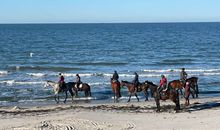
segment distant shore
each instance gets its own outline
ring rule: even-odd
[[[219,113],[220,115],[220,97],[213,98],[190,99],[190,104],[189,108],[184,106],[184,101],[185,100],[181,99],[181,109],[177,114],[174,110],[174,104],[170,101],[162,101],[161,104],[162,107],[161,112],[155,112],[156,108],[154,100],[150,98],[150,101],[144,102],[136,102],[136,100],[132,100],[131,103],[113,103],[95,104],[91,103],[79,104],[63,104],[63,103],[51,105],[43,106],[19,107],[18,106],[8,107],[0,107],[0,117],[1,115],[0,124],[1,122],[0,129],[29,130],[34,130],[32,129],[41,130],[50,130],[54,129],[69,130],[96,130],[100,129],[107,130],[140,130],[144,129],[165,130],[185,130],[183,129],[192,130],[197,129],[201,130],[205,130],[209,129],[216,130],[220,128],[219,120],[220,120]]]

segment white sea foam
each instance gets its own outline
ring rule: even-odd
[[[67,77],[72,77],[76,76],[76,73],[64,73],[63,75]],[[85,74],[78,74],[82,77],[89,76],[87,77],[92,76],[95,74],[89,73]]]
[[[43,84],[46,82],[37,82],[23,81],[19,81],[11,80],[8,80],[4,81],[0,81],[0,84],[15,85],[13,84],[24,85],[30,85],[39,84]]]
[[[159,70],[153,69],[151,70],[147,69],[142,70],[145,72],[151,72],[152,73],[153,72],[158,73],[173,72],[179,72],[182,70],[180,69],[171,69]],[[187,72],[220,72],[220,69],[188,69],[184,70]]]
[[[94,97],[79,97],[77,98],[72,99],[74,100],[96,100],[98,98]]]
[[[181,71],[176,69],[172,69],[160,70],[154,70],[156,69],[148,70],[146,69],[142,71],[147,72],[156,72],[160,73],[169,72],[176,72]]]
[[[7,75],[8,73],[8,71],[0,71],[0,75]]]
[[[92,86],[95,85],[110,85],[110,82],[100,83],[102,82],[99,82],[95,83],[87,83]]]
[[[120,97],[121,100],[125,99],[129,99],[129,96],[124,96]],[[136,99],[136,97],[135,96],[131,96],[131,99]],[[138,98],[142,98],[144,96],[138,96]],[[110,97],[113,99],[114,99],[114,97]]]
[[[211,76],[220,75],[220,73],[203,73],[204,76]]]
[[[42,77],[48,75],[44,73],[26,73],[31,76]]]

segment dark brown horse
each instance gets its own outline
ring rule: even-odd
[[[160,100],[165,100],[169,99],[174,102],[176,106],[175,109],[176,111],[180,110],[180,107],[179,94],[177,90],[170,88],[169,88],[165,91],[160,92],[163,94],[159,94],[158,89],[157,90],[158,86],[152,83],[153,82],[145,81],[145,83],[150,89],[153,94],[153,96],[155,100],[157,107],[157,111],[160,111]]]
[[[135,89],[134,84],[127,81],[121,81],[121,85],[122,87],[125,86],[127,87],[129,93],[129,97],[128,102],[130,102],[131,95],[134,94],[139,102],[139,99],[135,91]],[[145,97],[146,97],[145,101],[149,100],[148,99],[148,91],[147,93],[148,89],[148,88],[146,84],[145,83],[141,83],[138,85],[138,89],[137,92],[144,92]]]
[[[198,98],[199,91],[198,86],[198,78],[196,77],[193,77],[189,78],[185,81],[190,83],[190,90],[191,88],[190,93],[191,93],[193,98],[194,98],[196,94],[196,98]]]
[[[91,97],[91,87],[86,83],[82,83],[78,86],[80,87],[77,87],[75,82],[72,82],[73,84],[72,90],[75,92],[75,96],[78,96],[78,91],[84,91],[86,97]]]
[[[114,102],[117,101],[119,101],[117,100],[121,97],[120,86],[120,82],[118,81],[113,81],[112,77],[111,79],[111,84],[112,90],[114,94]]]

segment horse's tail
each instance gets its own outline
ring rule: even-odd
[[[199,94],[198,83],[198,77],[195,77],[196,81],[195,83],[196,89],[197,94]]]
[[[91,89],[90,85],[86,84],[88,87],[88,94],[91,98],[92,95],[91,93]]]

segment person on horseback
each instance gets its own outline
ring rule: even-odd
[[[161,75],[161,78],[158,90],[160,94],[161,91],[166,89],[167,87],[167,80],[165,76],[163,75]]]
[[[119,78],[117,71],[114,71],[114,73],[112,79],[113,82],[117,82]]]
[[[181,72],[180,73],[180,81],[184,84],[185,84],[187,77],[187,73],[185,72],[185,68],[182,68]]]
[[[135,72],[134,74],[135,76],[133,81],[131,82],[134,84],[135,92],[139,91],[138,90],[139,81],[138,77],[139,77],[137,73]]]
[[[81,79],[79,75],[80,74],[76,74],[76,86],[78,90],[79,88],[79,86],[82,82],[81,83]]]
[[[65,84],[64,79],[65,79],[63,75],[60,73],[59,74],[59,80],[58,82],[60,89],[61,87],[61,91],[64,87],[64,82]]]

